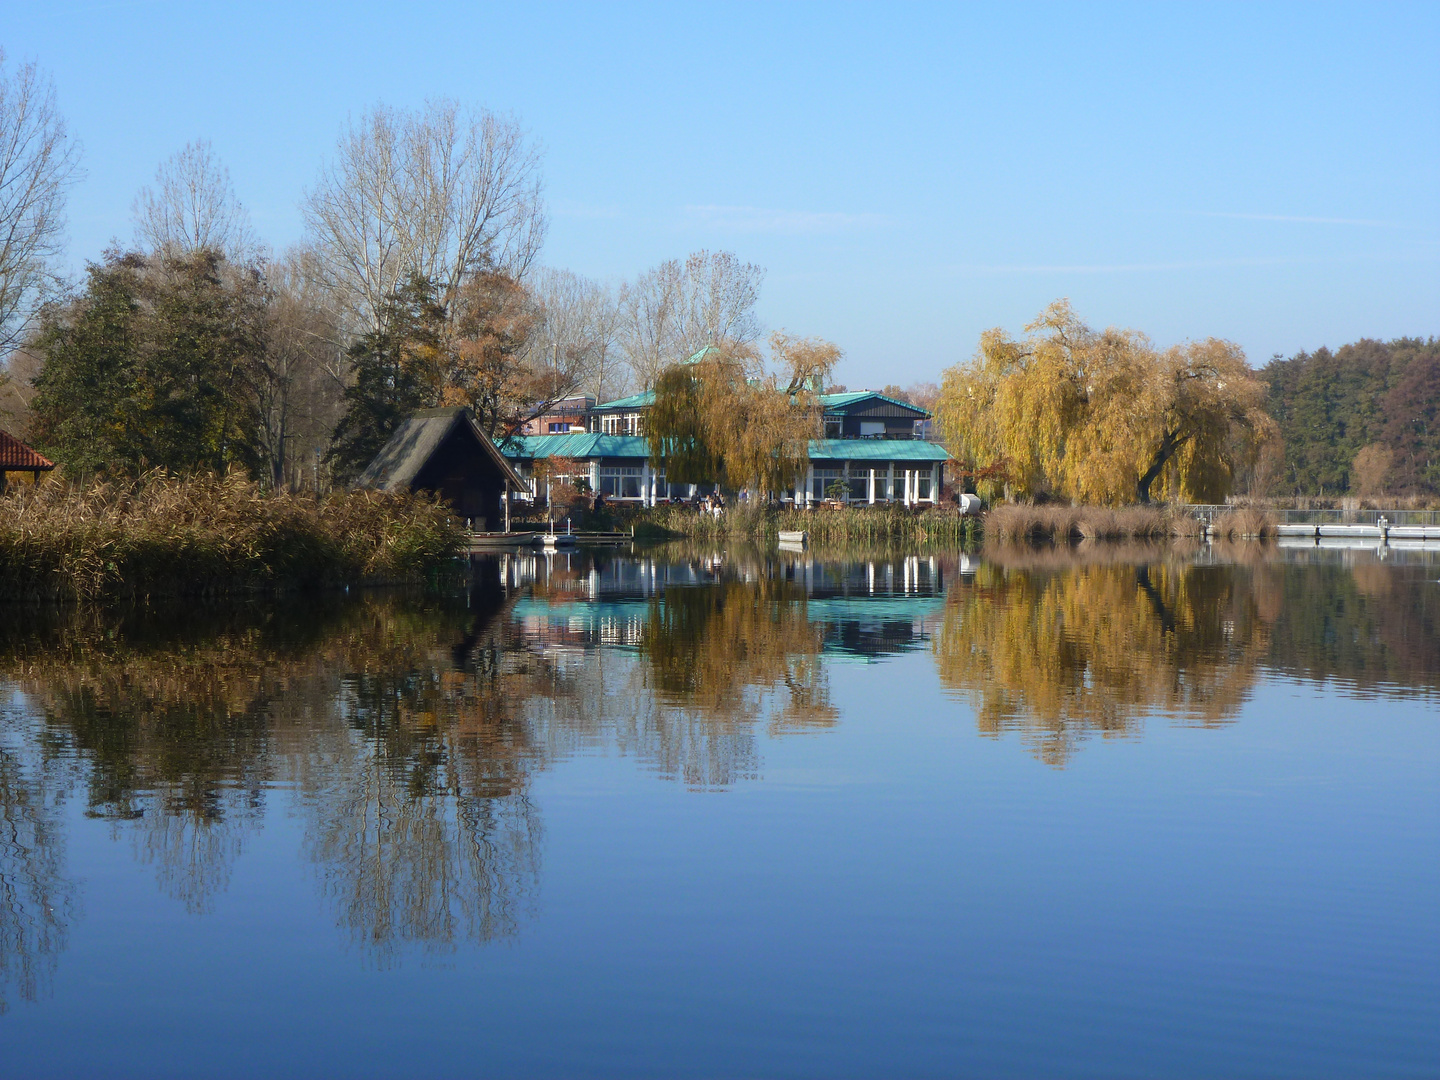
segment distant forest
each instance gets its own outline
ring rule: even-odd
[[[1283,446],[1256,478],[1257,494],[1292,495],[1440,494],[1440,339],[1402,338],[1386,342],[1365,339],[1332,352],[1326,348],[1285,358],[1276,356],[1259,372],[1268,386],[1268,410],[1279,425]]]

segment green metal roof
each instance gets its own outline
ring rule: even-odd
[[[819,395],[819,401],[825,410],[841,410],[869,399],[876,399],[905,408],[912,409],[929,418],[929,412],[912,403],[899,400],[874,391],[856,391]],[[652,390],[595,405],[595,410],[614,410],[643,408],[653,405],[655,396]]]
[[[650,453],[645,437],[574,432],[569,434],[515,436],[499,444],[502,452],[507,458],[534,459],[554,456],[585,459],[594,458],[646,458]]]
[[[902,401],[874,391],[856,391],[820,395],[819,399],[825,410],[842,409],[865,400],[875,398],[899,406],[917,411],[927,417],[931,416],[929,412],[910,402]]]
[[[947,461],[951,457],[942,445],[917,440],[895,439],[830,439],[810,441],[809,456],[812,461],[820,460],[930,463]]]
[[[655,397],[654,391],[652,390],[603,403],[593,407],[597,410],[626,409],[633,409],[646,407],[653,405]]]
[[[512,437],[500,445],[503,455],[513,459],[530,459],[554,456],[582,459],[605,458],[623,458],[642,459],[649,456],[649,447],[645,437],[584,433]],[[929,463],[948,461],[950,456],[941,445],[916,440],[843,439],[839,440],[811,440],[808,454],[812,461],[855,461]]]

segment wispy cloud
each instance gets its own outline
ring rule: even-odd
[[[747,206],[692,205],[684,207],[685,215],[695,223],[731,232],[792,234],[829,233],[882,225],[888,220],[880,214],[802,211],[769,209]]]
[[[956,272],[983,274],[1112,274],[1281,265],[1303,261],[1285,257],[1228,258],[1226,259],[1159,262],[1073,264],[960,264],[950,268]]]
[[[1194,216],[1231,219],[1293,223],[1389,228],[1398,227],[1397,223],[1380,220],[1329,217],[1230,212],[1196,211]]]

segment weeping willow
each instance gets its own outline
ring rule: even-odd
[[[1255,461],[1261,446],[1274,436],[1275,424],[1263,409],[1265,390],[1236,344],[1212,338],[1159,350],[1142,332],[1125,329],[1092,330],[1064,300],[1055,302],[1026,327],[1028,337],[1016,341],[997,328],[982,335],[975,358],[946,372],[937,414],[953,453],[983,468],[1001,465],[983,493],[996,498],[1007,486],[1012,496],[1057,495],[1076,502],[1115,505],[1161,498],[1203,502],[1222,502],[1238,472]]]

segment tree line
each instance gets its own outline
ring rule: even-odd
[[[1440,339],[1401,338],[1386,343],[1369,339],[1345,345],[1333,352],[1326,348],[1285,358],[1276,356],[1259,372],[1267,387],[1267,408],[1278,424],[1278,438],[1267,473],[1261,479],[1270,494],[1391,494],[1432,495],[1440,493]]]
[[[80,281],[66,281],[62,269],[66,193],[80,176],[79,151],[59,114],[52,82],[33,64],[9,66],[0,52],[0,360],[0,421],[63,465],[68,474],[129,474],[159,466],[178,471],[244,469],[275,487],[294,487],[326,470],[341,480],[358,474],[408,411],[444,405],[469,405],[490,435],[503,437],[560,399],[584,393],[601,400],[651,385],[663,367],[715,342],[749,348],[761,335],[755,308],[765,271],[727,252],[697,251],[612,286],[539,262],[547,227],[540,149],[514,118],[440,99],[408,112],[379,106],[347,125],[302,205],[306,236],[294,247],[277,253],[257,237],[225,167],[206,140],[192,142],[166,161],[133,203],[133,237],[89,264]]]
[[[163,163],[133,203],[133,238],[91,262],[78,283],[61,274],[66,192],[80,175],[79,153],[57,108],[52,82],[32,64],[9,66],[0,52],[0,420],[74,475],[244,469],[275,489],[354,478],[409,412],[444,405],[467,405],[490,436],[504,438],[563,398],[587,393],[600,401],[642,388],[658,391],[649,428],[652,459],[675,480],[703,479],[773,491],[785,488],[821,429],[818,399],[841,353],[832,343],[776,335],[766,352],[756,308],[765,270],[728,252],[694,251],[612,286],[540,262],[547,227],[540,150],[515,119],[441,98],[409,112],[380,105],[346,125],[303,203],[303,241],[278,254],[257,237],[225,167],[207,141],[195,140]],[[1440,492],[1440,344],[1435,339],[1365,342],[1272,361],[1257,373],[1236,344],[1212,338],[1160,350],[1139,330],[1091,328],[1060,300],[1015,338],[1001,330],[986,331],[973,358],[945,371],[943,381],[884,391],[934,411],[964,486],[991,495],[1117,504],[1159,498],[1214,502],[1237,490],[1259,495]]]

